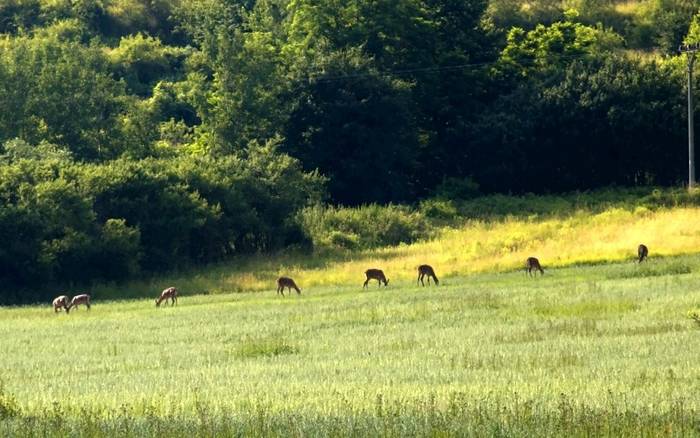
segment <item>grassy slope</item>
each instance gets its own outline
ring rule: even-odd
[[[529,279],[521,272],[446,278],[439,288],[418,288],[410,281],[396,281],[387,289],[362,290],[356,285],[310,288],[300,297],[277,298],[274,293],[182,297],[178,308],[155,308],[151,300],[96,303],[92,310],[55,315],[46,306],[0,309],[0,345],[5,396],[0,396],[0,419],[16,402],[22,415],[0,422],[0,433],[66,433],[71,430],[90,435],[124,433],[152,435],[245,433],[256,434],[350,434],[387,433],[391,435],[447,433],[507,434],[560,433],[637,436],[642,433],[690,434],[700,411],[697,350],[698,330],[685,314],[700,305],[700,255],[652,259],[647,265],[623,263],[550,269],[543,278]],[[63,422],[80,412],[84,420]]]
[[[596,214],[581,211],[562,217],[509,218],[497,221],[471,221],[457,229],[445,229],[433,240],[407,245],[364,252],[312,256],[292,254],[256,257],[238,260],[200,271],[129,283],[121,286],[107,285],[95,288],[92,293],[99,299],[127,297],[154,296],[165,287],[174,283],[186,294],[210,294],[234,292],[274,290],[276,276],[291,275],[302,288],[362,285],[366,268],[375,267],[383,269],[391,281],[407,281],[416,278],[416,266],[427,262],[435,267],[439,277],[449,277],[484,272],[501,272],[520,269],[529,255],[538,256],[545,268],[611,261],[633,260],[638,243],[645,243],[653,256],[668,256],[697,252],[700,247],[700,207],[649,210],[640,207],[635,210],[612,209]]]

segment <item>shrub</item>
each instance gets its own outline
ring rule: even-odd
[[[433,219],[451,220],[456,219],[459,215],[457,208],[452,201],[440,199],[427,199],[420,202],[420,211],[427,217]]]
[[[394,205],[381,206],[374,204],[352,208],[315,206],[302,210],[298,218],[300,225],[309,237],[315,247],[338,247],[348,249],[366,249],[414,242],[419,239],[428,237],[431,233],[431,227],[421,212],[414,211],[407,207]]]

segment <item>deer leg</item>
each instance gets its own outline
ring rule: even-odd
[[[367,278],[364,283],[363,286],[363,288],[367,288],[368,283],[369,279],[370,278]]]
[[[421,278],[421,274],[419,272],[417,282],[417,286],[418,284],[419,283]]]

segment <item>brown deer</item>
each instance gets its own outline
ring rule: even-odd
[[[430,278],[431,276],[434,280],[435,285],[439,285],[439,281],[435,273],[433,268],[429,265],[420,265],[418,268],[418,277],[417,284],[419,280],[424,287],[425,285],[423,281],[425,276],[428,276],[427,281],[430,286]]]
[[[66,295],[62,295],[57,297],[52,302],[55,313],[59,313],[58,312],[61,307],[68,313],[69,309],[68,305],[69,301],[68,297]]]
[[[90,302],[90,298],[91,298],[89,294],[80,294],[75,296],[74,296],[67,307],[66,312],[70,311],[71,308],[76,307],[76,309],[78,305],[82,304],[86,306],[89,311],[91,306]]]
[[[297,294],[301,295],[301,291],[296,284],[292,278],[286,277],[279,277],[277,280],[277,293],[284,296],[284,287],[288,288],[290,295],[292,289],[296,290]]]
[[[162,291],[159,297],[154,300],[157,308],[164,300],[166,305],[168,304],[168,299],[172,300],[171,301],[171,305],[177,304],[177,296],[178,292],[175,287],[168,287]]]
[[[372,279],[378,280],[378,285],[380,288],[382,281],[386,287],[388,284],[388,280],[385,276],[382,270],[378,269],[369,269],[365,271],[366,279],[364,283],[363,288],[367,288],[368,282]]]
[[[534,257],[530,257],[526,259],[526,264],[525,268],[528,273],[532,276],[532,271],[535,270],[535,275],[538,270],[539,270],[542,276],[544,272],[542,268],[538,259]]]
[[[638,247],[638,263],[640,263],[646,259],[647,259],[648,255],[648,249],[646,245],[642,244],[641,243]]]

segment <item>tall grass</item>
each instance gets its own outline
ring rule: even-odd
[[[573,211],[566,215],[533,215],[529,217],[507,216],[488,220],[482,219],[465,220],[452,226],[443,226],[433,230],[432,236],[407,244],[354,251],[326,249],[314,253],[292,252],[237,259],[204,269],[131,282],[123,285],[107,284],[94,287],[93,294],[99,299],[153,296],[167,285],[176,285],[184,294],[208,294],[272,290],[279,275],[293,276],[302,289],[333,285],[353,286],[362,284],[365,270],[371,267],[382,268],[391,280],[416,280],[416,266],[427,263],[432,265],[440,278],[487,272],[506,272],[523,268],[525,259],[530,256],[538,256],[545,269],[581,264],[595,264],[614,261],[633,262],[639,242],[650,247],[650,257],[655,258],[692,253],[700,249],[700,206],[670,208],[609,208],[596,213],[584,210]],[[654,275],[652,267],[645,275]],[[678,267],[677,273],[683,273],[683,267]]]

